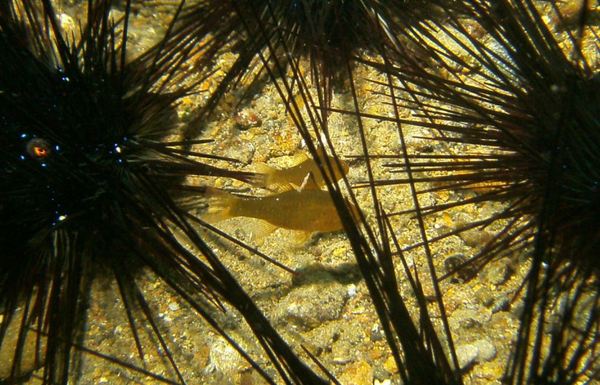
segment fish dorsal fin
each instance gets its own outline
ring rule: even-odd
[[[307,153],[303,152],[299,152],[292,157],[291,164],[294,166],[298,165],[310,159],[311,159]]]

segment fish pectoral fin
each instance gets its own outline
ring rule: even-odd
[[[293,189],[298,192],[302,192],[303,188],[304,188],[304,184],[299,186],[295,184],[291,183],[289,184],[291,188],[290,189],[290,190]]]
[[[313,181],[312,177],[312,173],[308,173],[305,177],[300,185],[299,185],[295,183],[286,183],[286,190],[282,191],[278,191],[280,192],[291,191],[292,189],[299,193],[303,191],[305,188],[310,189],[314,189],[311,187],[315,184]]]
[[[249,228],[251,237],[253,241],[259,245],[262,245],[267,237],[274,232],[278,227],[268,222],[263,220],[258,219],[252,222],[254,222]]]
[[[302,183],[297,190],[299,192],[301,192],[307,185],[309,183],[312,181],[314,181],[314,177],[312,173],[313,172],[309,172],[304,178],[302,182]]]
[[[290,189],[292,188],[298,192],[302,192],[304,190],[313,190],[320,189],[320,187],[317,182],[312,172],[308,172],[302,181],[301,185],[293,184],[295,183],[290,183],[291,188]]]
[[[293,231],[292,234],[294,234],[290,237],[292,245],[295,247],[301,247],[305,245],[309,242],[314,232],[308,231]]]

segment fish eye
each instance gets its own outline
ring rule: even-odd
[[[47,158],[51,153],[51,146],[49,142],[44,139],[40,138],[33,138],[27,143],[26,148],[28,154],[33,158],[39,160],[43,160]]]

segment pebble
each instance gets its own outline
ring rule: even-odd
[[[483,270],[483,278],[491,284],[496,285],[500,285],[504,283],[510,278],[514,271],[508,258],[502,258],[502,259],[490,262]]]
[[[478,308],[477,310],[473,309],[459,309],[454,311],[449,319],[449,322],[451,330],[457,332],[462,329],[468,329],[472,328],[479,327],[489,322],[491,318],[491,310],[483,308]]]
[[[458,358],[459,364],[462,369],[468,368],[476,363],[479,363],[492,360],[496,355],[496,348],[489,340],[481,339],[469,344],[461,345],[456,348],[456,353]]]
[[[75,21],[72,17],[64,13],[62,13],[58,15],[59,22],[63,30],[71,32],[76,30],[77,23]]]
[[[456,348],[456,352],[460,367],[463,369],[470,366],[476,362],[478,356],[478,352],[476,347],[472,345],[461,345]]]
[[[521,319],[525,311],[525,307],[523,302],[521,301],[520,301],[511,306],[509,310],[511,315],[517,320]]]
[[[347,321],[341,320],[343,321],[335,321],[339,328],[338,329],[340,332],[338,337],[331,345],[331,355],[340,362],[352,362],[361,358],[361,347],[370,354],[377,354],[379,349],[364,349],[366,341],[368,341],[368,331],[363,323],[357,320]]]
[[[511,294],[503,292],[494,291],[489,288],[484,286],[479,288],[475,293],[475,297],[477,300],[477,302],[481,304],[487,308],[491,309],[492,313],[496,313],[500,311],[505,311],[509,309],[510,303]]]
[[[232,375],[237,373],[248,366],[247,362],[242,357],[228,342],[221,338],[219,338],[211,347],[209,352],[208,363],[204,370],[208,373],[216,372],[228,375]]]
[[[507,295],[502,297],[497,297],[494,302],[492,309],[492,313],[495,313],[503,311],[507,311],[510,307],[510,299]]]
[[[446,273],[450,273],[456,270],[459,266],[465,262],[465,257],[462,253],[458,253],[446,257],[444,261],[444,268]]]
[[[339,379],[340,383],[348,385],[369,385],[373,384],[373,368],[367,362],[361,361],[363,362],[358,362],[348,365],[341,374]]]
[[[378,324],[374,324],[370,331],[370,337],[371,341],[379,341],[384,339],[385,338],[385,334],[380,325],[377,323]]]
[[[250,108],[246,108],[236,113],[233,118],[236,127],[240,130],[247,130],[253,127],[258,127],[262,125],[262,119],[258,116],[257,112]]]
[[[444,263],[444,269],[447,274],[453,274],[453,280],[457,280],[463,282],[468,280],[473,277],[475,273],[474,266],[471,264],[465,264],[469,259],[462,254],[458,253],[449,256],[445,258]]]
[[[342,332],[341,330],[342,322],[338,321],[331,321],[333,322],[328,322],[315,328],[304,334],[303,345],[305,345],[308,350],[315,354],[320,355],[323,353],[330,353],[332,349],[332,345],[339,339]]]
[[[347,294],[349,298],[350,298],[354,297],[357,293],[357,286],[354,284],[349,284],[347,288]]]
[[[386,360],[383,365],[385,370],[389,373],[392,374],[394,374],[398,372],[398,368],[395,360],[393,356],[389,356]]]
[[[251,164],[253,160],[254,156],[256,152],[256,147],[253,143],[248,140],[246,140],[240,136],[222,141],[215,151],[217,155],[229,157],[235,159],[244,164]]]
[[[489,308],[490,307],[495,304],[494,303],[494,294],[489,288],[485,287],[481,287],[475,292],[475,296],[479,303]]]
[[[275,319],[281,322],[285,321],[293,323],[297,326],[305,330],[312,329],[327,321],[337,320],[340,317],[343,307],[348,297],[348,290],[346,286],[336,281],[330,273],[320,272],[325,276],[314,283],[295,288],[287,295],[282,300],[277,306],[275,313]]]
[[[482,247],[493,238],[492,234],[486,231],[470,230],[459,233],[459,237],[463,240],[466,245],[472,247]]]

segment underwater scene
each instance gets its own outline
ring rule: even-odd
[[[216,384],[223,385],[306,384],[377,385],[600,384],[600,4],[589,0],[4,0],[0,4],[0,198],[0,384]]]

